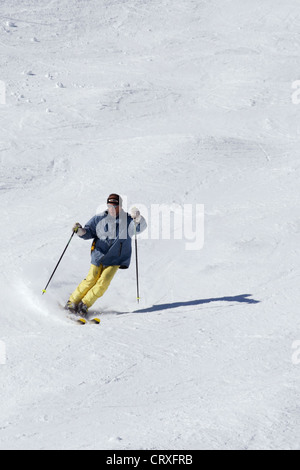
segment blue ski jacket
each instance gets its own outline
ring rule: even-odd
[[[91,254],[91,263],[96,266],[104,265],[104,267],[111,266],[120,266],[121,270],[129,267],[132,253],[132,244],[131,239],[135,233],[135,222],[129,214],[122,210],[118,217],[111,217],[107,211],[93,217],[84,227],[86,233],[79,238],[86,239],[84,240],[93,239]],[[142,233],[148,226],[143,216],[136,227],[136,233]]]

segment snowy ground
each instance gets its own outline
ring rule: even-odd
[[[0,104],[0,200],[1,204],[0,345],[6,345],[6,364],[0,364],[0,449],[299,449],[299,369],[292,346],[300,339],[299,304],[299,244],[300,224],[299,201],[299,107],[292,101],[292,83],[299,78],[300,8],[298,0],[184,0],[51,0],[2,0],[0,19],[1,92],[6,85],[5,104]],[[143,206],[152,229],[151,208],[155,204],[205,206],[205,236],[203,250],[186,250],[186,239],[156,240],[148,236],[139,240],[141,303],[136,305],[134,262],[129,270],[118,273],[105,297],[94,306],[102,318],[101,325],[80,327],[65,318],[57,303],[63,303],[88,271],[90,243],[74,238],[45,296],[40,295],[69,237],[73,222],[85,223],[101,206],[110,192],[118,192],[126,198],[128,209],[134,205]]]

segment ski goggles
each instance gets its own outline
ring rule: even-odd
[[[115,194],[111,194],[107,199],[107,202],[108,206],[110,204],[115,206],[119,206],[122,201],[122,200],[119,195]]]

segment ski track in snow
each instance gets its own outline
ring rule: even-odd
[[[36,1],[2,1],[0,23],[1,81],[5,83],[7,104],[0,104],[1,297],[0,340],[6,344],[6,363],[0,366],[0,449],[299,449],[299,366],[292,362],[292,343],[300,339],[298,297],[300,219],[299,215],[298,108],[291,102],[292,82],[300,78],[295,54],[299,47],[298,2],[226,0],[198,1],[62,1],[54,0],[42,6]],[[113,190],[127,197],[128,207],[143,205],[150,213],[151,204],[205,204],[205,237],[203,250],[187,252],[184,240],[139,239],[141,303],[136,304],[134,259],[128,271],[118,272],[105,296],[93,307],[102,324],[80,326],[69,320],[57,304],[63,305],[89,269],[90,244],[74,238],[45,296],[42,292],[69,237],[74,221],[87,222]]]

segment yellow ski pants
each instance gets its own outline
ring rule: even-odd
[[[112,266],[104,267],[101,265],[98,267],[94,265],[91,265],[89,272],[87,276],[78,286],[75,291],[71,295],[69,300],[73,303],[78,304],[81,300],[88,308],[92,306],[98,298],[102,296],[108,288],[114,276],[119,268],[119,266]]]

